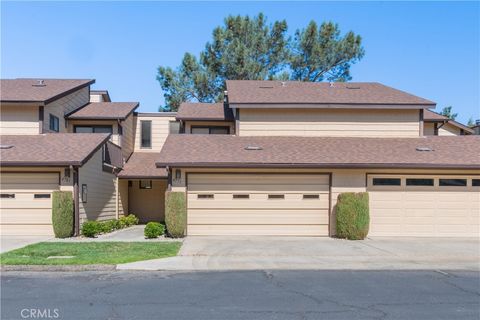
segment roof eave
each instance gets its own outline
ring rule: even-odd
[[[395,104],[390,103],[386,104],[374,103],[307,103],[287,102],[289,103],[281,102],[267,102],[269,103],[261,102],[239,102],[229,101],[229,108],[272,108],[273,105],[276,108],[289,108],[301,106],[303,108],[307,108],[312,109],[316,108],[320,109],[324,108],[335,109],[335,108],[342,109],[398,109],[430,109],[436,107],[436,103],[412,104],[405,104],[401,103]]]

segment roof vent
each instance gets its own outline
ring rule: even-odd
[[[285,87],[286,86],[286,82],[284,81],[282,81],[281,84],[282,87]]]
[[[265,89],[270,88],[275,88],[272,86],[260,86],[259,88]]]
[[[334,82],[330,82],[329,85],[330,87],[334,87]]]
[[[37,82],[31,86],[39,87],[43,87],[47,85],[43,82],[45,81],[40,79],[35,81]]]
[[[12,145],[0,145],[0,149],[9,149],[15,147]]]
[[[429,147],[416,147],[416,151],[425,152],[426,152],[435,151]]]
[[[252,151],[259,150],[263,150],[263,148],[259,146],[247,146],[243,149],[248,150],[254,150]]]
[[[360,87],[358,86],[346,86],[347,89],[360,89]]]

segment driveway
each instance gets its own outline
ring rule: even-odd
[[[0,238],[0,253],[20,248],[30,244],[33,244],[39,242],[48,240],[53,238],[53,236],[5,236],[3,234]]]
[[[450,238],[376,238],[359,241],[351,241],[329,238],[271,237],[187,237],[177,257],[118,265],[116,269],[125,270],[274,270],[346,270],[352,269],[361,270],[432,270],[440,269],[461,270],[480,270],[480,244],[479,239],[467,238],[458,239]]]

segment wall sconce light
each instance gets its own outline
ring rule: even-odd
[[[176,169],[175,174],[175,178],[176,180],[180,180],[181,178],[181,171],[180,169]]]
[[[70,176],[70,168],[65,168],[64,172],[64,176],[69,178]]]

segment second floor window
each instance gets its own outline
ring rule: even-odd
[[[59,118],[51,114],[49,116],[49,129],[52,131],[59,132]]]
[[[151,128],[152,122],[150,121],[141,121],[141,148],[151,148]]]
[[[75,126],[74,127],[74,132],[77,133],[113,133],[113,129],[112,126],[107,125],[99,126],[91,126],[81,125],[77,125]]]

